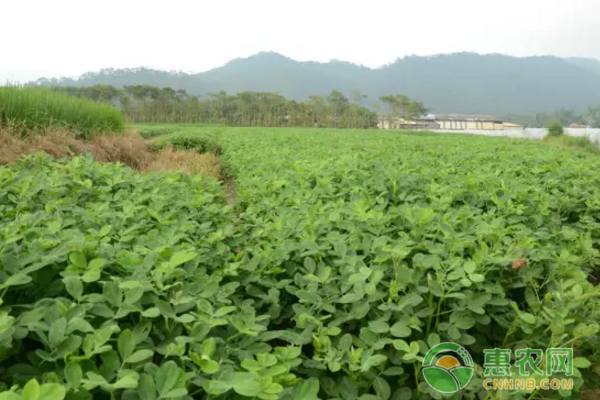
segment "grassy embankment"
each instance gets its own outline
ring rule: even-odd
[[[189,173],[200,173],[206,176],[219,177],[220,171],[217,157],[214,153],[201,154],[194,152],[177,151],[167,144],[157,146],[152,142],[139,136],[135,130],[126,130],[125,120],[119,110],[114,107],[40,88],[0,87],[0,165],[14,162],[22,155],[40,151],[45,152],[56,158],[67,157],[74,154],[93,154],[95,161],[112,162],[121,162],[139,171],[152,171],[179,170]]]
[[[47,130],[51,128],[61,128],[73,131],[80,137],[87,138],[101,134],[123,134],[125,127],[125,122],[119,110],[112,106],[74,97],[61,93],[42,88],[0,87],[0,126],[9,127],[14,131],[26,135]]]

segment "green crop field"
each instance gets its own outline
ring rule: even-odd
[[[0,127],[7,126],[17,130],[23,134],[29,134],[51,128],[63,128],[72,130],[80,136],[85,137],[106,133],[121,133],[124,129],[124,121],[121,112],[113,106],[85,99],[75,97],[48,89],[35,87],[0,87]]]
[[[1,394],[2,400],[121,399],[125,400],[210,399],[314,400],[318,398],[348,400],[581,398],[581,392],[598,386],[599,347],[600,289],[595,285],[600,266],[600,157],[528,141],[460,135],[428,135],[362,130],[261,129],[162,125],[149,127],[147,133],[160,143],[202,151],[217,151],[235,193],[233,202],[220,181],[177,173],[140,174],[120,165],[94,163],[89,157],[57,162],[41,154],[0,169],[0,349],[0,390],[20,387]],[[484,349],[512,349],[533,349],[574,348],[573,390],[484,390]],[[430,387],[424,379],[422,361],[429,349],[443,342],[458,343],[471,354],[475,367],[471,381],[461,392],[444,396]],[[522,376],[515,366],[511,378]],[[566,379],[564,371],[551,376]]]

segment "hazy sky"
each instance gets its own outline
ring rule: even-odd
[[[217,67],[234,58],[248,56],[261,51],[276,51],[295,59],[323,61],[339,59],[376,67],[393,61],[400,56],[415,54],[424,55],[462,51],[486,53],[502,53],[519,56],[548,54],[600,58],[600,0],[370,0],[366,1],[340,0],[178,0],[161,1],[145,0],[0,0],[0,81],[30,79],[42,76],[76,76],[87,71],[110,67],[132,67],[141,66],[197,72]]]

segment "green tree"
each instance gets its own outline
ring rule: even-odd
[[[242,92],[235,95],[228,95],[224,91],[209,94],[207,98],[200,99],[181,89],[161,88],[148,85],[130,85],[120,89],[104,85],[98,85],[91,87],[73,87],[65,86],[53,88],[75,96],[89,98],[98,101],[111,102],[122,109],[132,122],[192,122],[223,123],[234,126],[300,126],[313,127],[368,128],[376,126],[377,122],[375,113],[355,103],[351,104],[341,92],[334,89],[326,99],[320,96],[310,96],[309,100],[303,102],[291,101],[278,94],[263,92]]]
[[[585,124],[592,128],[600,128],[600,106],[593,106],[588,108],[584,115]]]
[[[548,136],[550,136],[554,137],[563,135],[564,131],[562,123],[559,121],[555,121],[547,125],[548,132]]]

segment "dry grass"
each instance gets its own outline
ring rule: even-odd
[[[600,391],[599,387],[594,389],[584,390],[582,393],[582,400],[596,400],[600,399]]]
[[[141,138],[136,131],[129,131],[123,136],[96,136],[89,139],[78,139],[72,132],[62,129],[50,129],[42,134],[31,137],[21,137],[9,129],[0,129],[0,164],[8,164],[17,161],[22,155],[43,151],[55,158],[61,158],[76,155],[92,154],[95,160],[102,162],[121,162],[140,172],[159,171],[181,171],[188,174],[201,174],[208,177],[220,178],[221,173],[218,157],[211,153],[201,154],[190,151],[178,151],[168,147],[164,148],[158,152],[153,152],[154,146],[152,141]]]
[[[221,172],[218,158],[215,154],[211,153],[200,154],[192,151],[183,151],[175,150],[170,147],[165,147],[157,153],[153,161],[147,166],[146,170],[151,171],[153,170],[158,172],[167,171],[178,170],[188,174],[201,174],[208,177],[220,178]]]

